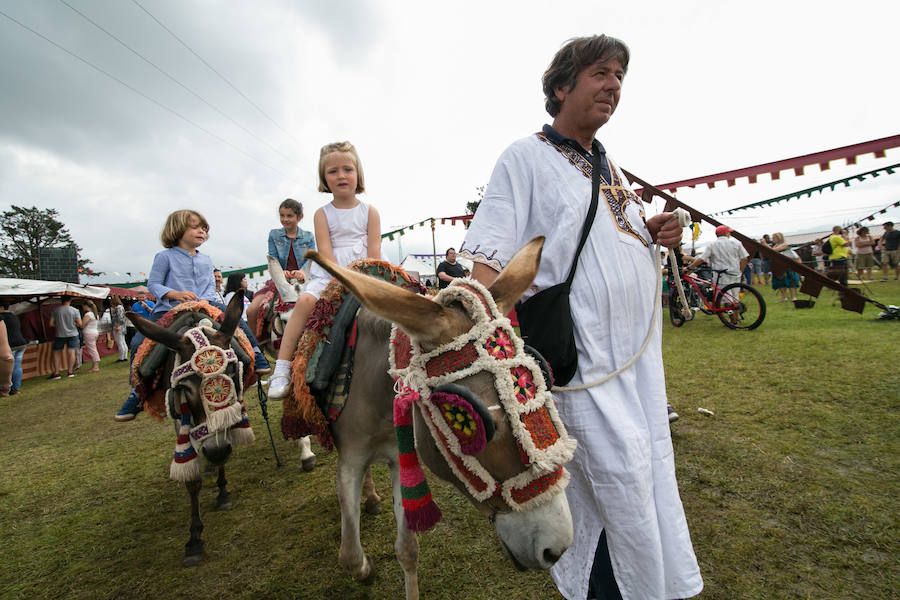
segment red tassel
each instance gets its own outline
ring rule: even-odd
[[[441,519],[442,515],[438,506],[433,502],[429,502],[428,504],[414,511],[404,510],[407,526],[411,531],[422,532],[432,528]]]

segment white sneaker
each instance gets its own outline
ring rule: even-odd
[[[287,397],[290,386],[290,382],[288,377],[280,375],[276,375],[270,379],[268,391],[268,397],[274,399],[281,399]]]

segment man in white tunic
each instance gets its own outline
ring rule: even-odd
[[[715,231],[717,239],[706,247],[699,257],[695,258],[688,266],[688,270],[694,269],[703,262],[707,262],[717,275],[713,280],[720,289],[733,283],[740,283],[742,274],[750,258],[748,253],[741,243],[730,236],[732,229],[724,225],[719,225]]]
[[[579,368],[569,386],[591,383],[616,370],[638,353],[649,332],[650,344],[634,365],[610,381],[588,389],[554,394],[569,433],[579,441],[575,456],[568,466],[572,478],[566,491],[575,523],[574,543],[551,571],[560,592],[568,599],[602,598],[647,599],[687,598],[696,595],[703,587],[677,487],[667,415],[659,316],[654,320],[654,305],[659,303],[654,242],[670,248],[680,244],[681,228],[670,212],[645,220],[641,201],[628,187],[619,169],[605,158],[605,150],[594,136],[616,109],[630,53],[621,41],[603,35],[571,40],[558,52],[543,78],[547,109],[555,121],[538,133],[513,143],[501,156],[459,254],[474,261],[473,278],[489,285],[518,248],[537,235],[547,236],[533,289],[522,298],[566,280],[591,199],[591,155],[600,151],[603,177],[596,216],[578,264],[570,296]]]

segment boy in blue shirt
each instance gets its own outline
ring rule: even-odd
[[[157,301],[150,314],[150,320],[157,321],[170,310],[182,302],[205,300],[224,311],[225,305],[216,301],[215,290],[214,268],[210,258],[197,250],[208,238],[209,224],[200,213],[192,210],[180,210],[168,215],[160,240],[167,249],[156,254],[148,280],[148,288]],[[142,409],[139,398],[133,388],[128,397],[115,416],[115,420],[121,422],[133,420]],[[246,323],[243,319],[239,325],[252,344],[255,356],[255,369],[257,374],[264,374],[272,371]],[[145,337],[138,332],[130,343],[132,358]]]

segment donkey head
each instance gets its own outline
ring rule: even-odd
[[[522,248],[487,290],[476,282],[456,281],[431,300],[367,276],[340,268],[311,251],[307,255],[341,281],[370,311],[396,324],[391,346],[391,373],[413,401],[417,450],[430,471],[456,485],[476,507],[495,523],[499,538],[518,568],[549,568],[571,544],[573,534],[571,516],[562,490],[569,478],[562,465],[571,458],[575,442],[568,437],[558,417],[538,363],[526,351],[505,316],[531,284],[539,266],[543,238],[539,236]]]
[[[243,297],[236,293],[226,309],[223,321],[219,330],[201,325],[174,332],[130,311],[126,315],[140,332],[150,339],[169,348],[175,354],[168,362],[171,368],[171,386],[168,392],[167,401],[174,418],[179,419],[189,413],[182,413],[182,407],[189,411],[191,434],[201,446],[205,456],[212,464],[223,464],[230,455],[232,442],[230,428],[235,422],[234,415],[241,412],[242,373],[230,344],[243,310]]]

